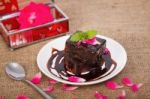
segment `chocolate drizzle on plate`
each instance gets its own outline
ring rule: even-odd
[[[51,73],[52,74],[65,80],[67,80],[69,76],[78,76],[82,78],[86,79],[86,81],[90,81],[99,79],[104,77],[108,75],[113,72],[117,65],[117,63],[111,58],[111,54],[108,50],[107,54],[106,52],[102,52],[100,56],[102,56],[99,58],[101,58],[99,62],[97,64],[96,62],[97,66],[96,68],[96,66],[91,68],[88,68],[89,71],[84,72],[84,74],[78,73],[73,73],[69,71],[68,70],[67,66],[66,66],[64,57],[65,55],[65,53],[66,47],[65,50],[60,51],[54,48],[52,48],[52,52],[51,52],[52,54],[49,60],[48,59],[47,67],[48,69]],[[101,43],[105,41],[103,39],[97,38],[97,41]],[[78,69],[77,71],[79,71]]]

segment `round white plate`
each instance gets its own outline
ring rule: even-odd
[[[110,50],[113,61],[114,59],[117,63],[117,65],[115,69],[108,75],[103,78],[98,79],[96,80],[90,81],[79,83],[67,81],[63,79],[56,76],[50,72],[49,71],[47,67],[47,63],[49,59],[51,56],[52,47],[53,48],[55,48],[59,50],[63,50],[64,49],[66,40],[70,37],[68,36],[66,36],[60,37],[50,42],[41,48],[41,49],[38,54],[37,58],[37,62],[38,66],[41,71],[42,72],[47,76],[59,82],[66,83],[64,84],[79,85],[90,85],[100,83],[112,78],[113,77],[120,73],[122,71],[126,64],[127,60],[127,55],[125,50],[123,46],[114,40],[110,38],[104,36],[98,35],[96,36],[104,39],[105,39],[107,43],[106,42],[106,47]]]

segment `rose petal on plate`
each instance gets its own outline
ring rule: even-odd
[[[138,92],[140,87],[144,86],[143,85],[142,83],[138,84],[133,84],[133,86],[131,86],[131,90],[134,92]]]
[[[27,96],[23,95],[18,95],[16,99],[29,99]]]
[[[53,86],[49,86],[45,88],[43,88],[43,91],[47,92],[51,92],[54,91],[54,86],[52,85]]]
[[[110,52],[108,48],[105,48],[104,50],[104,54],[109,54]]]
[[[77,89],[78,88],[80,87],[68,85],[67,84],[63,84],[63,90],[66,91],[72,91]]]
[[[96,37],[94,37],[94,38],[83,41],[84,42],[88,44],[95,45],[96,43]]]
[[[125,99],[126,98],[126,94],[125,90],[121,90],[123,91],[118,95],[117,99]]]
[[[68,81],[75,82],[85,82],[86,80],[82,78],[74,76],[70,76],[69,78],[68,76]]]
[[[97,91],[95,93],[95,98],[98,99],[107,99],[107,96],[102,95],[102,94]]]
[[[131,87],[133,84],[132,80],[127,77],[123,77],[125,78],[122,78],[122,83],[127,86]]]
[[[40,84],[42,77],[42,75],[40,71],[39,73],[38,73],[35,75],[33,77],[31,81],[32,83],[36,84]]]
[[[47,81],[51,84],[57,84],[58,82],[56,80],[50,79]]]
[[[115,90],[119,88],[120,88],[124,87],[119,85],[115,82],[113,81],[107,81],[105,84],[105,85],[108,89]]]
[[[81,44],[81,42],[77,42],[77,43],[78,48]]]

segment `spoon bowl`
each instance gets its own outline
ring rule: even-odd
[[[8,75],[9,76],[13,79],[17,80],[21,80],[25,79],[25,73],[24,69],[20,64],[16,63],[8,63],[10,64],[6,64],[6,72]]]

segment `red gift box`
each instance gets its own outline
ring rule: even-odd
[[[54,21],[32,27],[21,29],[20,30],[20,25],[18,21],[18,19],[20,12],[18,11],[10,14],[4,15],[1,17],[0,18],[0,32],[2,35],[2,36],[7,43],[8,45],[11,49],[15,49],[21,47],[44,40],[51,38],[52,38],[67,34],[69,31],[69,20],[68,16],[55,4],[49,3],[45,5],[47,5],[51,8],[52,14],[54,18]]]
[[[18,11],[18,5],[17,0],[0,0],[0,15],[7,14],[9,13]]]

